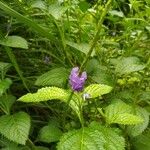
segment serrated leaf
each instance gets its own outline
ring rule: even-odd
[[[143,123],[139,124],[140,125],[129,126],[127,129],[128,133],[132,136],[136,136],[140,134],[148,127],[149,121],[149,114],[145,109],[138,107],[134,109],[134,112],[135,114],[143,119]]]
[[[51,100],[60,100],[68,104],[68,100],[71,94],[71,92],[69,92],[66,90],[60,88],[54,87],[47,87],[39,89],[36,93],[29,93],[19,98],[19,101],[26,102],[39,102]],[[79,118],[80,119],[81,119],[80,116],[80,110],[79,106],[82,100],[76,93],[74,93],[69,104],[70,107],[75,111]]]
[[[45,126],[39,131],[38,140],[44,142],[49,143],[58,141],[62,135],[62,131],[56,126],[52,124],[47,124],[49,125]]]
[[[83,93],[88,93],[90,96],[90,98],[95,98],[99,96],[101,96],[108,93],[112,90],[112,87],[108,86],[109,85],[99,84],[92,84],[90,85],[84,89]]]
[[[143,122],[143,119],[141,117],[131,114],[131,107],[128,105],[122,102],[117,102],[117,103],[109,105],[110,106],[106,107],[105,111],[105,115],[107,123],[110,124],[115,123],[122,124],[126,124],[131,125],[141,123]]]
[[[17,99],[13,96],[11,95],[4,95],[0,97],[0,107],[6,114],[10,114],[10,111],[11,107],[15,101]]]
[[[58,68],[55,68],[49,71],[38,77],[35,83],[35,85],[42,86],[47,86],[51,85],[59,87],[61,87],[65,84],[67,79],[68,79],[69,74],[68,70],[62,67]]]
[[[18,112],[18,113],[11,115],[5,115],[0,117],[0,133],[10,140],[20,144],[25,145],[26,141],[28,138],[29,131],[30,127],[30,119],[29,115],[23,112]]]
[[[89,127],[85,127],[82,129],[78,130],[74,130],[67,133],[63,135],[58,144],[57,149],[60,150],[124,150],[125,144],[124,138],[120,136],[115,133],[112,129],[106,128],[102,126],[98,125],[95,128],[95,125],[93,125]]]
[[[3,93],[6,92],[7,88],[8,90],[9,88],[12,83],[12,81],[8,78],[7,78],[3,80],[0,80],[0,95],[1,97]]]
[[[67,100],[69,96],[69,92],[68,92],[65,90],[60,88],[54,87],[47,87],[39,89],[36,93],[29,93],[19,98],[19,101],[28,102],[38,102],[51,100],[56,99],[60,100],[65,101]]]
[[[122,76],[122,74],[126,74],[137,71],[143,70],[145,67],[145,65],[141,64],[139,59],[136,57],[125,57],[120,59],[119,59],[116,66],[116,72],[120,73]]]
[[[0,40],[0,45],[4,45],[5,46],[19,48],[28,49],[28,45],[27,41],[23,38],[19,36],[8,36],[7,38]]]
[[[78,44],[71,41],[66,41],[66,44],[71,47],[87,55],[88,52],[90,48],[90,45],[87,43],[78,43]],[[94,55],[94,51],[91,55],[92,57]]]

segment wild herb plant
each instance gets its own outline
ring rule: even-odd
[[[150,4],[149,0],[108,0],[104,1],[98,0],[93,1],[77,0],[34,0],[28,1],[22,0],[4,1],[0,0],[0,5],[0,73],[0,107],[1,111],[0,122],[0,145],[1,149],[5,150],[9,149],[14,150],[46,150],[50,149],[55,150],[123,150],[150,150],[149,114],[150,110],[150,81],[150,51],[149,37],[150,35]]]

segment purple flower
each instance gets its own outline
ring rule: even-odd
[[[87,79],[87,75],[86,72],[82,72],[81,76],[79,73],[79,68],[78,67],[74,67],[71,72],[70,76],[69,77],[69,82],[71,86],[73,91],[77,91],[78,92],[82,90],[86,79]]]

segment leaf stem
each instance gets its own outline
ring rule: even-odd
[[[95,47],[97,42],[98,42],[99,38],[99,34],[102,28],[102,23],[103,25],[104,18],[106,15],[110,7],[110,5],[112,1],[113,0],[108,0],[108,2],[106,4],[101,16],[99,22],[98,21],[98,26],[97,31],[94,37],[89,50],[86,57],[85,58],[82,63],[80,69],[80,73],[85,66],[93,51]]]

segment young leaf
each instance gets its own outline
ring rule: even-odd
[[[127,129],[129,134],[133,136],[136,136],[140,134],[148,127],[149,121],[149,113],[145,110],[147,109],[145,109],[138,107],[134,109],[135,114],[140,117],[144,120],[143,123],[142,123],[138,125],[130,126],[129,125]]]
[[[20,144],[25,145],[26,141],[28,137],[30,126],[30,119],[29,115],[23,112],[18,112],[18,113],[11,115],[5,115],[0,117],[0,133],[10,140]]]
[[[4,45],[5,46],[19,48],[28,49],[28,45],[27,41],[23,38],[19,36],[8,36],[7,38],[0,40],[0,45]]]
[[[116,72],[120,73],[122,76],[122,74],[126,74],[137,71],[143,70],[145,67],[145,65],[141,64],[139,59],[136,57],[127,57],[125,58],[125,57],[119,60],[118,61],[116,67]]]
[[[89,85],[89,86],[85,88],[83,93],[88,93],[90,96],[90,98],[95,98],[99,96],[101,96],[108,93],[112,90],[112,87],[108,86],[109,85],[99,84],[93,84]]]
[[[35,85],[42,86],[47,86],[51,85],[59,87],[61,87],[65,84],[67,79],[69,75],[69,74],[68,70],[62,67],[58,68],[55,68],[49,71],[38,77],[35,83]]]
[[[105,115],[107,123],[110,124],[114,123],[123,124],[133,125],[135,124],[142,123],[143,121],[143,119],[141,117],[131,114],[131,107],[126,104],[122,102],[117,102],[117,103],[109,105],[110,106],[106,107],[105,111]]]
[[[87,127],[82,128],[84,129],[70,131],[62,136],[59,143],[58,144],[57,149],[60,150],[124,150],[125,144],[125,142],[123,138],[115,133],[112,129],[101,126],[99,124],[97,125],[93,125],[87,128]]]
[[[56,126],[52,124],[48,124],[48,125],[43,127],[39,132],[38,140],[44,142],[49,143],[58,141],[62,135],[62,131]]]

